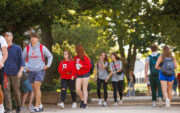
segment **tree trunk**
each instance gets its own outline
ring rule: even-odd
[[[46,46],[51,53],[52,53],[53,37],[52,39],[51,25],[49,24],[45,24],[45,23],[41,25],[41,31],[42,41],[41,39],[42,44]],[[47,83],[52,84],[53,82],[53,78],[54,78],[53,74],[51,70],[51,68],[49,68],[46,72],[46,77],[45,75],[44,83]]]

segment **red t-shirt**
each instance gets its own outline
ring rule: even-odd
[[[75,64],[73,60],[68,61],[70,60],[66,61],[62,60],[64,61],[60,61],[58,68],[58,71],[61,76],[61,79],[71,79],[72,77],[73,75],[75,79],[76,77],[76,73]]]
[[[81,64],[82,66],[82,67],[78,69],[76,66],[76,71],[77,75],[81,76],[82,75],[86,74],[86,73],[90,72],[91,66],[92,68],[90,60],[88,57],[84,56],[84,60],[82,60],[78,57],[76,55],[74,62],[75,60],[75,67],[77,64]]]

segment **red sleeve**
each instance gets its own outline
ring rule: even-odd
[[[91,69],[92,65],[91,67],[91,63],[88,57],[84,57],[84,65],[83,63],[82,68],[87,69]]]
[[[61,60],[58,67],[58,73],[61,74],[63,73],[62,69],[62,65]]]
[[[75,61],[71,60],[72,70],[72,74],[75,78],[76,75],[76,72]]]

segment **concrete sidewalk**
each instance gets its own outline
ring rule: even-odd
[[[71,104],[65,105],[65,109],[60,109],[55,105],[44,105],[44,109],[45,109],[44,113],[80,113],[180,113],[180,97],[174,97],[173,100],[172,105],[170,109],[166,109],[165,106],[165,105],[162,107],[152,107],[151,97],[146,96],[144,97],[124,97],[123,99],[124,103],[121,105],[117,106],[113,106],[113,99],[108,99],[108,107],[98,106],[98,99],[92,99],[92,101],[89,105],[88,103],[88,109],[80,109],[78,103],[78,107],[77,109],[73,109],[71,108]],[[24,113],[30,113],[29,111],[25,110],[21,112]],[[14,111],[13,113],[15,113]]]

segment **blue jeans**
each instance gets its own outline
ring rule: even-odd
[[[129,87],[128,95],[126,96],[135,96],[134,83],[133,82],[129,82],[128,88]]]

